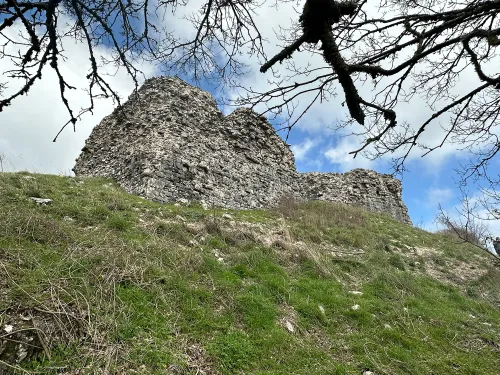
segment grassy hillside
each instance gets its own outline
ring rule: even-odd
[[[318,202],[299,205],[286,201],[278,211],[205,210],[200,206],[161,205],[127,194],[109,180],[0,173],[0,374],[338,374],[498,374],[500,362],[500,272],[489,257],[471,246],[456,243],[453,238],[432,234],[402,224],[382,215],[370,214],[351,207]],[[51,198],[51,205],[37,205],[30,197]]]

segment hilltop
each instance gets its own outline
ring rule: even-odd
[[[154,203],[127,193],[113,181],[101,178],[66,177],[23,173],[1,173],[0,186],[0,374],[359,374],[498,374],[500,353],[500,270],[485,253],[450,236],[428,233],[387,216],[332,202],[282,200],[275,210],[235,210],[208,208],[192,202],[188,205]],[[35,202],[34,198],[51,199],[50,203]]]

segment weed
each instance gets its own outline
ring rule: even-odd
[[[388,259],[388,263],[399,270],[405,270],[405,263],[401,255],[397,254],[392,254]]]
[[[107,226],[112,229],[115,229],[121,231],[125,231],[131,227],[131,224],[129,220],[125,217],[118,215],[113,215],[108,219],[107,224]]]
[[[210,343],[207,349],[211,355],[218,358],[220,362],[219,367],[223,373],[237,373],[248,368],[255,358],[257,350],[248,337],[248,335],[240,331],[234,331],[217,337]]]

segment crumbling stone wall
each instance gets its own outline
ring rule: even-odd
[[[114,178],[129,192],[162,202],[176,201],[180,199],[201,200],[214,205],[237,208],[251,208],[272,206],[285,193],[293,194],[299,189],[293,154],[266,119],[247,109],[238,109],[225,118],[219,110],[215,101],[209,94],[178,79],[165,77],[148,80],[128,101],[123,107],[104,119],[93,131],[76,163],[74,170],[76,174],[104,176]]]
[[[360,169],[355,169],[349,172],[343,173],[304,173],[300,175],[300,180],[299,184],[301,188],[303,197],[310,200],[317,200],[315,199],[358,205],[370,211],[379,212],[384,212],[403,222],[411,223],[408,214],[407,209],[402,199],[402,186],[400,181],[387,174],[380,174],[372,170]]]
[[[293,154],[266,119],[243,107],[226,116],[221,113],[214,99],[207,93],[177,78],[161,77],[148,80],[121,108],[116,110],[95,127],[73,169],[76,175],[90,175],[114,178],[125,190],[152,200],[163,202],[173,202],[182,199],[204,201],[209,204],[232,208],[254,208],[274,206],[284,194],[309,199],[322,199],[360,205],[374,211],[389,213],[399,220],[410,223],[407,211],[401,199],[401,185],[399,181],[372,171],[356,170],[346,174],[321,174],[315,173],[299,174],[296,170]]]

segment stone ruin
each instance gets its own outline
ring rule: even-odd
[[[73,170],[76,175],[102,176],[115,179],[126,191],[158,202],[203,201],[211,205],[229,208],[246,209],[276,206],[283,196],[291,196],[308,200],[318,199],[357,205],[376,212],[384,212],[405,223],[411,223],[401,196],[402,189],[401,182],[389,175],[380,174],[369,170],[357,169],[343,174],[335,173],[298,173],[295,166],[294,157],[289,147],[278,135],[267,119],[246,108],[241,108],[226,116],[222,114],[211,95],[176,78],[170,77],[151,78],[121,107],[105,118],[94,129],[77,160]]]

